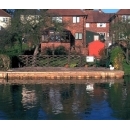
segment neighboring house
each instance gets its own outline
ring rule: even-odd
[[[4,11],[5,10],[0,9],[0,31],[2,28],[6,28],[10,23],[11,17],[11,15]]]
[[[58,33],[56,29],[52,24],[44,30],[43,31],[41,41],[41,50],[44,50],[45,47],[53,47],[53,48],[58,46],[61,45],[65,46],[66,48],[71,50],[71,51],[75,50],[77,52],[87,55],[88,53],[87,47],[89,42],[91,42],[95,40],[99,40],[101,37],[102,35],[105,40],[107,40],[104,42],[108,44],[111,43],[111,39],[109,39],[110,23],[110,18],[115,14],[109,13],[105,13],[101,10],[86,9],[80,10],[82,9],[50,9],[46,10],[48,16],[51,18],[49,22],[53,21],[64,24],[63,34],[61,35],[59,31]],[[39,14],[40,10],[29,10],[27,15],[21,15],[21,20],[25,21],[24,20],[25,16],[28,20],[31,20],[31,18],[38,17],[39,17]]]
[[[87,15],[80,9],[50,9],[46,12],[51,16],[53,22],[53,20],[54,20],[60,23],[64,23],[64,30],[68,30],[69,33],[70,31],[70,35],[71,35],[69,40],[70,44],[70,49],[75,48],[73,49],[77,49],[77,52],[80,46],[80,48],[85,46],[85,36],[86,36],[84,28],[85,24],[86,17]],[[41,40],[44,41],[44,39]],[[58,42],[57,40],[56,42]],[[60,40],[59,42],[61,42]],[[54,41],[53,42],[54,44]],[[68,45],[68,42],[67,43]]]
[[[121,9],[116,13],[109,19],[110,25],[110,37],[112,37],[114,43],[115,41],[116,40],[121,38],[119,34],[119,36],[114,34],[117,34],[116,30],[114,31],[111,30],[111,26],[115,23],[120,22],[118,21],[124,22],[128,21],[126,20],[130,21],[130,9]]]
[[[85,12],[87,16],[85,28],[87,36],[86,34],[86,43],[87,45],[90,41],[95,40],[99,40],[100,36],[104,36],[104,38],[106,41],[107,43],[109,39],[110,41],[109,36],[109,20],[112,15],[113,17],[113,14],[111,13],[104,13],[101,9],[97,10],[89,9],[84,9],[83,11]]]

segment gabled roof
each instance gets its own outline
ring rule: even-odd
[[[0,9],[0,17],[11,17],[11,15],[4,11],[5,10]]]
[[[111,17],[115,14],[111,13],[104,13],[103,11],[99,10],[85,10],[86,15],[88,15],[86,22],[91,22],[95,23],[100,22],[100,23],[109,22],[110,17]]]
[[[121,9],[115,14],[122,15],[130,15],[130,9]]]
[[[86,16],[86,14],[80,9],[49,9],[47,12],[50,14],[55,15],[59,16],[57,15],[62,16]]]

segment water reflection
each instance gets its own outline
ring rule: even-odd
[[[101,83],[95,82],[86,81],[85,83],[57,83],[51,84],[47,83],[41,84],[0,84],[0,119],[3,120],[101,120],[130,119],[130,78],[126,77],[125,78],[124,82],[113,82],[115,81]]]

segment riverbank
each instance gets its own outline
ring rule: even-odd
[[[58,67],[24,67],[22,68],[14,68],[7,71],[0,71],[0,79],[13,80],[17,80],[15,79],[22,80],[31,80],[48,79],[54,80],[59,79],[88,79],[92,78],[96,79],[113,78],[117,78],[115,79],[122,78],[123,78],[124,74],[124,71],[118,70],[112,70],[112,72],[109,68],[97,67],[76,67],[72,68]]]

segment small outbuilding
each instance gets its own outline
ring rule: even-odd
[[[88,45],[88,55],[90,56],[94,56],[96,58],[100,58],[101,57],[100,53],[101,55],[101,50],[102,52],[105,48],[105,43],[104,43],[99,40],[95,40],[97,41],[90,42]]]

